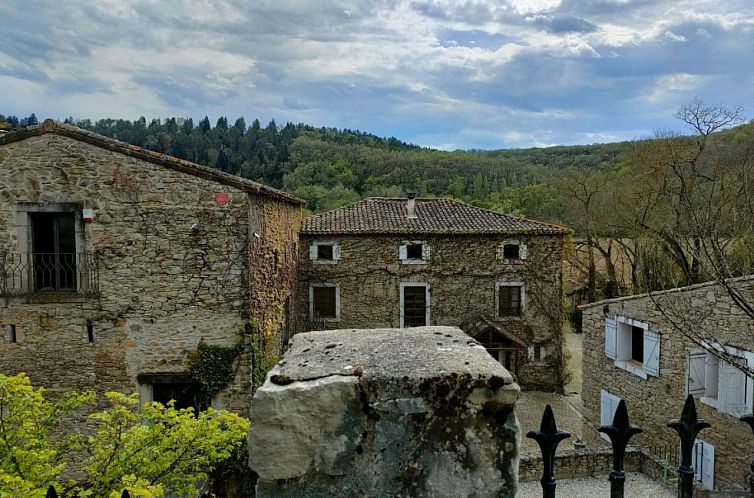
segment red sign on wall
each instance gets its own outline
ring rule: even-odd
[[[223,192],[219,192],[215,194],[215,202],[219,205],[226,205],[229,201],[229,197],[227,193]]]

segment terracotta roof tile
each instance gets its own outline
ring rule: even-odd
[[[408,198],[379,198],[375,197],[366,199],[344,207],[315,215],[304,220],[301,233],[313,235],[322,234],[519,234],[566,235],[569,230],[561,226],[520,218],[473,206],[456,200],[446,199],[416,199],[415,208],[416,218],[408,218],[407,204]]]

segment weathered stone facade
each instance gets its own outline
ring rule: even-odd
[[[600,426],[601,389],[626,401],[632,422],[644,428],[644,432],[631,440],[644,446],[665,445],[675,449],[679,441],[674,431],[666,426],[669,420],[678,418],[690,387],[689,352],[700,347],[674,327],[673,322],[708,340],[744,351],[754,351],[754,322],[732,300],[729,294],[718,284],[710,283],[644,295],[600,301],[583,307],[583,399],[593,425]],[[734,416],[723,412],[696,396],[698,416],[713,425],[699,434],[699,439],[714,446],[714,485],[716,489],[746,486],[746,478],[752,458],[750,429]],[[659,334],[659,375],[647,375],[645,379],[630,371],[617,365],[615,360],[607,356],[605,343],[606,319],[617,316],[629,318],[648,324],[649,329]],[[754,302],[754,279],[750,277],[730,282],[749,302]],[[752,401],[749,395],[747,410],[752,411]],[[751,377],[747,389],[751,390]]]
[[[305,227],[301,234],[299,251],[300,275],[297,303],[296,330],[303,331],[327,328],[345,328],[401,327],[401,285],[414,283],[427,284],[429,300],[429,325],[458,326],[484,343],[484,337],[490,332],[506,350],[489,351],[515,374],[520,385],[527,389],[563,391],[562,342],[562,263],[563,235],[441,234],[412,233],[406,234],[308,234]],[[338,288],[339,319],[319,320],[312,316],[312,288],[319,285],[334,285]],[[496,309],[498,284],[522,284],[523,311],[519,316],[499,317]],[[408,240],[420,240],[432,250],[425,264],[405,264],[400,260],[399,247]],[[339,260],[326,264],[310,259],[310,248],[318,243],[337,243],[339,250]],[[527,249],[526,259],[506,259],[499,257],[501,244],[507,239],[514,239]],[[532,354],[536,345],[539,359]]]
[[[293,337],[291,347],[254,397],[252,404],[252,425],[249,440],[251,468],[258,472],[257,497],[432,497],[513,497],[516,493],[520,432],[513,407],[520,391],[509,373],[489,356],[482,347],[455,327],[419,327],[408,329],[339,330],[304,333]]]
[[[296,240],[302,216],[299,199],[248,181],[49,121],[42,126],[0,138],[0,248],[3,252],[6,280],[3,287],[2,326],[6,332],[0,341],[0,371],[7,374],[27,372],[34,384],[47,387],[53,394],[75,389],[141,391],[144,400],[151,396],[150,386],[137,381],[138,375],[186,373],[190,355],[201,341],[215,345],[244,344],[234,381],[213,400],[213,405],[229,408],[246,415],[251,397],[251,353],[249,332],[263,332],[262,354],[272,358],[280,351],[282,330],[286,325],[286,306],[295,278]],[[96,273],[83,274],[76,268],[78,288],[64,292],[40,292],[29,279],[33,268],[31,219],[39,211],[72,213],[75,218],[77,259],[96,263]],[[85,222],[82,210],[92,210],[93,219]],[[91,292],[80,292],[85,282]]]

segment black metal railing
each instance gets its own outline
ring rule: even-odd
[[[692,498],[694,490],[695,471],[693,464],[695,450],[697,462],[701,459],[698,452],[699,444],[696,439],[699,432],[711,426],[708,422],[698,419],[694,397],[689,395],[686,400],[680,418],[669,421],[667,426],[675,430],[680,441],[680,452],[671,450],[671,446],[655,446],[649,448],[650,454],[666,461],[671,465],[677,466],[678,480],[678,498]],[[612,424],[600,426],[598,430],[608,436],[612,445],[613,467],[608,478],[611,484],[610,498],[623,498],[625,484],[624,457],[629,440],[635,435],[642,432],[641,428],[630,423],[628,412],[625,402],[621,400],[615,413]],[[542,498],[555,498],[556,478],[554,470],[555,454],[557,447],[561,440],[570,437],[569,433],[558,429],[551,406],[547,405],[543,414],[540,429],[527,432],[526,436],[537,441],[541,449],[543,464],[543,473],[540,481],[543,491]],[[750,463],[751,472],[749,477],[750,495],[754,498],[754,460]],[[742,416],[740,420],[749,424],[754,432],[754,414]]]
[[[75,294],[89,296],[94,296],[99,294],[98,258],[96,253],[0,253],[0,263],[2,267],[0,275],[0,296],[26,296],[36,294]]]

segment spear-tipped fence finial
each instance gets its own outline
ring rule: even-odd
[[[548,404],[545,408],[539,430],[532,430],[527,433],[526,437],[536,440],[539,445],[543,457],[544,471],[540,482],[543,490],[543,498],[555,498],[556,481],[554,473],[554,457],[558,445],[562,440],[570,437],[569,433],[558,429],[551,406]]]
[[[693,481],[695,472],[691,466],[692,462],[692,453],[697,435],[702,430],[712,426],[705,421],[698,419],[695,403],[693,396],[689,394],[686,400],[680,419],[674,419],[668,422],[667,426],[674,429],[678,433],[681,443],[681,463],[678,470],[679,474],[679,498],[692,498],[693,492]]]
[[[631,437],[642,432],[641,428],[630,423],[627,408],[624,400],[621,400],[617,408],[611,425],[604,425],[599,427],[598,431],[606,434],[611,440],[613,452],[613,469],[610,473],[609,478],[611,482],[611,498],[623,498],[624,494],[625,474],[623,468],[624,464],[625,450]]]

